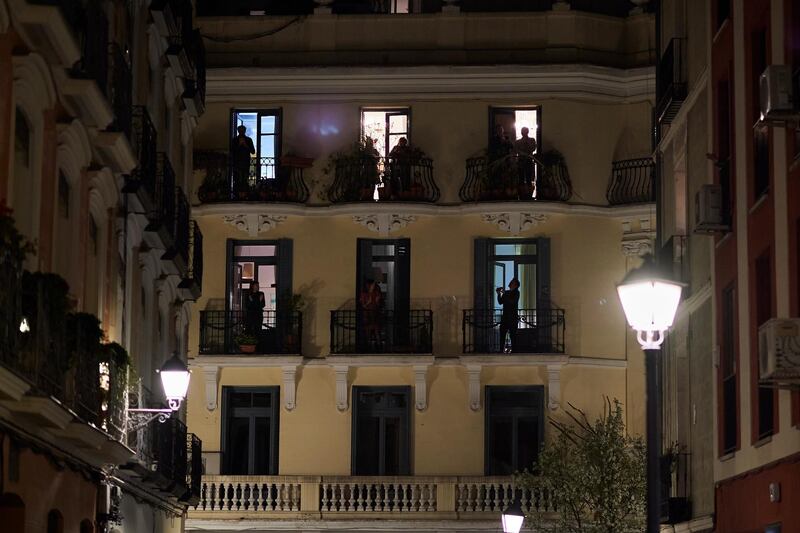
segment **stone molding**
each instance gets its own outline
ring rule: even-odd
[[[492,213],[482,215],[482,221],[495,224],[501,231],[512,233],[512,235],[517,235],[547,221],[548,216],[541,213],[513,212],[509,213]]]
[[[411,215],[388,213],[377,213],[368,215],[353,215],[352,217],[354,222],[363,226],[372,232],[376,232],[383,236],[385,236],[392,232],[397,231],[416,221],[416,216]]]
[[[255,237],[260,233],[266,232],[274,228],[287,220],[287,216],[283,215],[244,214],[236,215],[223,215],[223,221],[246,233],[251,237]]]

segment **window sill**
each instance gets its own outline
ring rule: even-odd
[[[715,247],[717,249],[723,246],[728,240],[732,238],[733,233],[732,229],[731,231],[727,231],[723,237],[716,242]]]
[[[721,462],[726,462],[731,460],[735,457],[736,453],[735,449],[734,451],[729,452],[719,457],[718,460]]]
[[[751,215],[761,207],[766,201],[769,196],[769,187],[762,193],[761,193],[754,203],[750,208],[748,212]]]
[[[729,24],[730,26],[730,16],[723,21],[723,22],[716,31],[712,39],[712,43],[716,43],[716,42],[723,31]]]
[[[759,448],[764,446],[772,442],[773,435],[771,434],[761,438],[753,443],[753,447],[755,448]]]

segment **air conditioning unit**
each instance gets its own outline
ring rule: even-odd
[[[800,317],[790,319],[770,319],[759,328],[759,372],[760,380],[775,383],[800,383]]]
[[[760,77],[760,96],[761,122],[767,122],[778,123],[797,120],[798,116],[793,94],[792,79],[792,68],[788,65],[771,65],[766,68]]]
[[[712,233],[729,231],[730,227],[725,222],[721,186],[717,184],[706,184],[696,193],[695,202],[695,233]]]

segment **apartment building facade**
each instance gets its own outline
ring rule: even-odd
[[[665,446],[679,441],[687,465],[684,494],[691,506],[688,525],[707,524],[707,515],[714,511],[716,532],[792,531],[800,521],[796,513],[796,480],[800,435],[797,431],[797,392],[789,385],[762,379],[759,363],[766,346],[759,346],[759,333],[771,319],[797,317],[797,211],[800,199],[797,183],[797,133],[794,122],[776,122],[761,105],[760,76],[771,65],[790,65],[795,96],[797,92],[800,22],[796,1],[719,1],[705,2],[662,2],[661,25],[660,98],[672,112],[662,115],[658,130],[660,163],[663,261],[671,262],[691,288],[682,313],[688,323],[684,341],[681,317],[670,341],[667,397]],[[720,199],[721,215],[708,212],[708,191]],[[712,506],[708,478],[713,469],[714,489]],[[673,234],[689,244],[677,247]]]
[[[185,509],[200,497],[201,442],[186,430],[184,411],[158,422],[154,416],[139,417],[130,408],[166,408],[157,370],[175,353],[186,360],[188,320],[202,284],[202,236],[192,221],[187,197],[192,194],[192,132],[203,109],[205,76],[202,43],[193,28],[193,8],[190,2],[78,0],[47,1],[3,0],[0,4],[0,199],[2,226],[0,320],[0,529],[11,532],[182,532]]]
[[[643,431],[643,354],[627,329],[614,286],[652,245],[656,229],[650,137],[654,90],[654,14],[626,2],[327,2],[199,4],[198,20],[208,57],[207,109],[195,132],[195,216],[204,236],[204,290],[190,322],[189,345],[194,376],[189,395],[188,425],[204,442],[205,474],[201,502],[188,513],[187,529],[208,531],[341,528],[495,530],[512,493],[512,472],[530,468],[542,443],[551,437],[547,417],[564,418],[570,403],[593,417],[602,411],[605,396],[622,401],[631,432]],[[519,318],[506,338],[496,290],[515,278],[520,281]],[[546,495],[529,493],[522,504],[548,506]]]

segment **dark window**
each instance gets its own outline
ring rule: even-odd
[[[47,533],[63,533],[64,528],[63,521],[63,517],[61,513],[57,510],[51,510],[47,516]]]
[[[223,474],[232,475],[278,475],[278,445],[279,387],[223,387],[223,410],[224,416],[222,424],[223,454]]]
[[[736,293],[734,286],[730,285],[722,291],[721,316],[720,368],[722,384],[722,453],[725,454],[737,449],[738,432],[737,399],[737,371],[735,326],[736,316],[735,311],[736,307],[735,303]]]
[[[770,250],[767,250],[756,259],[755,266],[756,300],[756,324],[757,328],[772,317],[773,281],[771,263]],[[764,438],[774,433],[775,390],[767,387],[758,387],[758,439]]]
[[[729,79],[719,80],[717,87],[717,115],[716,119],[717,131],[717,166],[718,178],[722,193],[723,219],[729,224],[733,221],[734,203],[732,184],[731,137],[731,127],[732,104]]]
[[[256,153],[251,158],[249,176],[253,180],[273,179],[277,177],[277,167],[281,153],[281,142],[282,114],[280,109],[272,109],[268,110],[232,110],[231,152],[234,152],[234,144],[238,133],[237,128],[243,125],[246,129],[246,135],[252,139]]]
[[[367,387],[353,386],[353,395],[352,471],[353,475],[410,475],[410,387]]]
[[[755,127],[753,131],[753,167],[754,199],[758,199],[762,195],[767,192],[769,184],[769,129],[762,127]],[[766,68],[768,59],[767,42],[767,33],[765,29],[755,30],[751,35],[751,58],[752,62],[751,83],[751,95],[753,110],[753,120],[755,124],[760,118],[760,76]]]
[[[58,179],[58,201],[59,215],[63,218],[69,219],[70,213],[70,185],[64,174],[60,172]]]
[[[90,244],[91,253],[95,256],[97,255],[99,247],[99,241],[98,228],[96,223],[94,217],[90,215],[89,218],[89,225],[88,229]]]
[[[526,469],[532,470],[536,461],[544,439],[544,386],[487,386],[485,390],[486,404],[485,459],[485,475],[509,475]]]
[[[716,28],[719,29],[723,24],[730,16],[730,7],[731,9],[730,0],[716,0]]]
[[[407,108],[381,109],[367,109],[361,109],[361,132],[362,138],[368,138],[373,140],[375,148],[381,157],[388,157],[391,151],[398,143],[399,139],[404,137],[411,143],[410,110]]]
[[[16,110],[15,123],[15,159],[18,163],[22,163],[26,167],[30,167],[30,131],[28,123],[24,115],[18,107]]]

